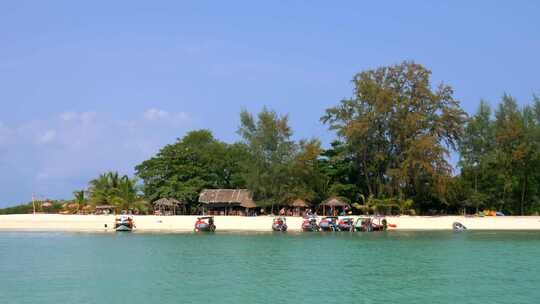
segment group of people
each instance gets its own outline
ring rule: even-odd
[[[279,210],[279,216],[293,216],[312,217],[318,215],[310,208],[305,209],[303,212],[299,208],[295,208],[293,212],[291,209],[287,209],[284,207]],[[336,209],[330,210],[327,211],[328,214],[324,214],[322,215],[336,216],[340,216],[351,215],[352,211],[346,206],[340,210]]]
[[[300,208],[286,208],[284,207],[279,210],[279,215],[282,216],[302,216],[307,212],[305,211],[304,211]],[[309,210],[311,210],[310,208]]]
[[[296,208],[292,209],[283,207],[279,211],[279,216],[294,216],[311,217],[316,216],[316,213],[310,208],[302,210],[300,208]]]

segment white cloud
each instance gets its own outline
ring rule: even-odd
[[[65,112],[60,115],[60,118],[65,121],[72,121],[76,119],[77,117],[77,113],[73,112]]]
[[[54,130],[50,129],[39,135],[38,135],[37,139],[37,143],[42,144],[46,144],[51,142],[56,138],[57,132]]]
[[[73,190],[86,187],[89,180],[108,170],[116,170],[124,174],[132,174],[134,166],[158,152],[161,147],[174,141],[193,126],[188,113],[168,111],[153,108],[136,117],[119,119],[93,112],[65,112],[49,118],[28,121],[20,125],[8,126],[0,123],[0,172],[10,172],[9,177],[0,174],[0,179],[11,192],[0,192],[0,208],[3,203],[23,201],[33,191],[49,198],[70,198]]]
[[[97,114],[98,113],[90,111],[88,112],[72,112],[68,111],[61,114],[60,117],[63,121],[70,122],[77,122],[85,124],[88,124],[95,121]]]
[[[181,112],[171,113],[167,111],[155,108],[151,108],[144,112],[144,119],[148,121],[163,121],[175,124],[181,123],[185,123],[190,121],[190,116],[185,112]]]
[[[190,117],[187,113],[183,112],[179,112],[174,115],[174,119],[178,121],[189,121],[190,119]]]
[[[144,116],[145,119],[151,121],[159,120],[162,119],[167,118],[169,117],[169,113],[166,111],[160,109],[152,108],[145,111]]]

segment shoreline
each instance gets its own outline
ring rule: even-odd
[[[460,222],[470,230],[540,230],[540,216],[513,216],[491,217],[447,216],[387,216],[388,224],[395,224],[397,228],[392,228],[388,230],[411,231],[437,231],[452,230],[452,222]],[[17,215],[0,215],[0,231],[20,231],[24,232],[37,231],[96,232],[114,232],[114,222],[116,215],[70,215],[48,214],[19,214]],[[136,215],[133,216],[137,232],[164,233],[173,233],[192,232],[197,216],[170,216]],[[271,232],[273,216],[246,217],[242,216],[215,216],[215,222],[218,232]],[[299,217],[286,217],[289,232],[301,232],[301,224],[303,219]],[[351,216],[356,219],[360,216]]]

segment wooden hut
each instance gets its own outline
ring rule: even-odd
[[[322,206],[322,214],[327,216],[326,212],[329,211],[329,215],[337,215],[339,210],[343,211],[346,207],[347,209],[349,205],[343,198],[335,197],[331,197],[319,205],[320,209]]]
[[[203,214],[212,215],[242,215],[240,216],[252,215],[256,212],[253,210],[257,207],[253,200],[251,192],[246,189],[204,189],[199,196],[199,202],[202,203],[202,210]]]
[[[305,212],[308,207],[309,209],[309,205],[308,202],[302,199],[298,198],[297,198],[289,204],[290,208],[291,206],[292,208],[291,214],[287,214],[287,215],[298,216],[302,216]]]
[[[95,214],[103,214],[105,215],[110,214],[114,214],[116,210],[116,206],[110,205],[97,205],[95,208]]]
[[[154,201],[153,204],[154,214],[157,215],[172,215],[185,214],[186,212],[185,204],[173,198],[161,198],[161,199]]]

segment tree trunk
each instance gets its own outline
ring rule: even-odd
[[[478,179],[476,171],[475,173],[475,191],[476,199],[478,199],[477,193],[478,189],[477,191],[478,185]],[[477,200],[476,205],[476,214],[478,214],[479,210],[479,203]]]
[[[522,188],[521,199],[520,205],[521,213],[522,217],[524,214],[524,203],[526,191],[526,189],[528,181],[528,177],[529,176],[525,175],[523,184]]]
[[[367,156],[366,157],[366,153],[364,150],[362,162],[363,166],[363,173],[368,190],[368,195],[372,195],[373,193],[369,177],[368,173],[366,160]]]

